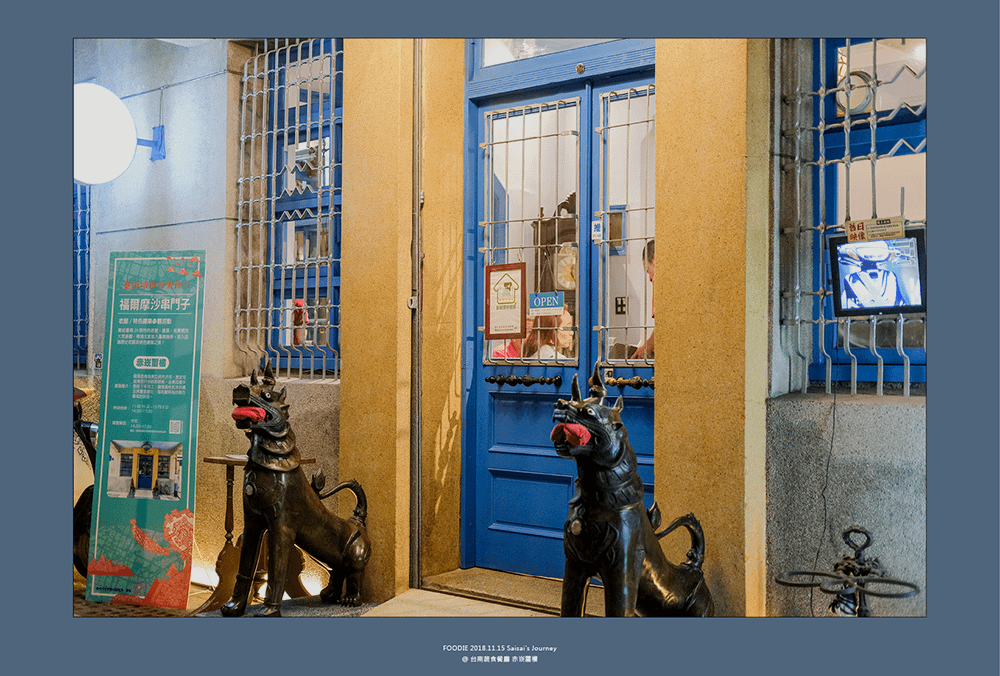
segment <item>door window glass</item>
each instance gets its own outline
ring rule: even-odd
[[[654,135],[655,99],[653,85],[610,92],[602,95],[600,137],[600,210],[596,215],[601,235],[600,259],[601,299],[600,318],[601,357],[605,363],[624,365],[651,365],[655,349],[653,325],[655,311],[652,280],[655,274],[655,214]]]
[[[484,363],[528,363],[575,362],[578,342],[577,271],[579,248],[577,201],[579,178],[579,99],[489,111],[485,118],[486,139],[483,145],[485,174],[484,265],[525,263],[528,298],[527,327],[523,338],[485,341]],[[537,294],[545,294],[544,308],[533,306],[532,299],[542,299]]]
[[[577,38],[508,38],[504,39],[483,39],[482,65],[486,67],[578,48],[610,41],[608,38],[589,39]]]

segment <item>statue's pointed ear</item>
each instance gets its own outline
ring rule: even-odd
[[[573,400],[577,402],[582,401],[581,393],[580,391],[577,374],[574,374],[571,386],[571,391]]]
[[[250,378],[250,383],[253,387],[254,386],[258,385],[257,373],[257,369],[255,367],[252,371]]]
[[[590,396],[598,398],[598,403],[600,403],[607,395],[602,376],[601,375],[599,362],[595,362],[593,374],[589,381],[590,385]]]
[[[264,376],[267,378],[273,378],[273,370],[270,361],[265,365]]]
[[[286,392],[286,387],[283,386],[279,393],[278,400],[280,401],[284,401]]]
[[[623,411],[624,406],[623,402],[623,398],[620,394],[615,404],[614,409],[615,410],[619,412]]]

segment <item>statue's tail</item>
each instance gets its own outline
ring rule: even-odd
[[[359,482],[353,479],[340,483],[329,491],[324,493],[321,491],[325,484],[325,478],[321,469],[313,474],[312,483],[313,488],[321,499],[325,499],[345,489],[349,489],[354,493],[357,503],[351,518],[362,526],[366,526],[367,508],[367,502],[366,495]]]
[[[684,526],[689,532],[691,539],[691,548],[687,554],[687,560],[681,565],[700,572],[705,555],[705,539],[701,525],[692,512],[678,518],[662,531],[655,535],[659,540],[680,526]]]

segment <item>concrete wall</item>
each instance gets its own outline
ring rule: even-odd
[[[238,86],[243,64],[238,48],[220,39],[190,49],[158,40],[75,40],[74,82],[93,82],[109,89],[122,99],[134,119],[139,137],[151,139],[153,126],[164,125],[166,159],[151,162],[149,148],[138,147],[131,166],[116,180],[92,187],[91,240],[91,318],[89,342],[91,353],[103,353],[109,254],[113,251],[189,249],[206,250],[206,306],[201,374],[208,379],[238,375],[232,354],[231,237],[235,211],[236,153],[238,146],[238,108],[231,99],[231,87]]]
[[[148,149],[140,146],[130,167],[116,181],[92,187],[90,308],[90,354],[104,352],[109,253],[113,251],[187,249],[205,249],[207,261],[199,416],[198,457],[247,452],[247,440],[231,421],[232,389],[242,381],[242,364],[233,339],[234,234],[238,167],[240,78],[250,50],[222,39],[188,48],[156,40],[75,40],[74,44],[74,81],[99,83],[121,97],[134,118],[139,138],[152,138],[152,127],[164,125],[166,159],[151,162]],[[287,381],[291,417],[304,458],[315,458],[332,485],[339,475],[339,382]],[[225,472],[223,466],[200,463],[196,475],[196,520],[192,580],[214,585],[216,558],[224,542]],[[76,372],[74,383],[93,392],[85,404],[84,419],[99,421],[100,371]],[[241,470],[236,470],[235,535],[242,533]],[[317,590],[325,583],[314,566],[307,568],[306,587]]]
[[[864,555],[877,558],[888,577],[918,584],[922,593],[907,599],[869,598],[869,604],[875,616],[925,616],[927,601],[926,578],[926,398],[920,397],[857,395],[794,394],[768,400],[767,507],[767,614],[773,616],[827,616],[831,596],[816,589],[785,587],[774,582],[775,577],[786,571],[816,570],[830,573],[843,556],[855,554],[842,540],[843,531],[855,525],[865,528],[874,540]],[[906,591],[885,586],[880,591]]]

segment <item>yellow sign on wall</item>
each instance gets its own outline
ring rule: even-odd
[[[849,221],[844,224],[844,229],[847,235],[849,243],[865,241],[903,238],[905,233],[904,220],[902,216],[893,216],[895,217],[870,219],[859,221]]]

